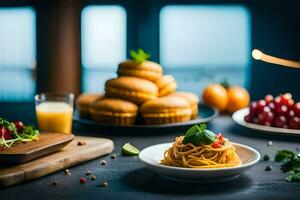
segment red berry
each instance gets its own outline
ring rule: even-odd
[[[273,100],[273,96],[269,94],[267,95],[266,95],[264,99],[265,99],[266,103],[268,104]]]
[[[255,115],[257,111],[257,102],[251,102],[250,107],[250,113],[251,115]]]
[[[287,113],[287,117],[290,118],[291,118],[295,116],[295,111],[293,110],[289,110]]]
[[[286,106],[289,108],[292,108],[294,104],[294,100],[292,99],[291,99],[287,102]]]
[[[86,183],[87,180],[85,180],[87,179],[82,177],[79,179],[80,183]]]
[[[277,115],[285,115],[287,113],[288,109],[289,108],[285,105],[279,105],[281,106],[277,106],[275,109]]]
[[[12,134],[10,130],[2,126],[1,128],[0,126],[0,137],[6,139],[4,140],[8,140],[12,139]]]
[[[262,125],[267,126],[271,126],[273,124],[271,122],[267,121],[265,121],[265,123],[264,121]]]
[[[256,124],[259,124],[259,119],[256,117],[252,119],[252,122]]]
[[[295,111],[296,115],[300,117],[300,102],[298,102],[294,104],[293,109]]]
[[[300,118],[295,116],[296,117],[293,117],[289,119],[289,123],[288,124],[289,128],[294,129],[299,129],[300,127]]]
[[[292,98],[291,94],[287,93],[281,96],[281,104],[288,106],[289,105],[289,101],[293,99]]]
[[[251,123],[252,121],[252,116],[249,114],[245,116],[244,119],[246,122]]]
[[[24,125],[22,121],[15,121],[13,122],[15,126],[17,129],[18,133],[23,133],[24,127]]]
[[[277,96],[273,101],[275,105],[276,108],[278,106],[281,105],[281,97],[279,96]]]
[[[274,113],[270,112],[265,113],[265,114],[264,118],[265,116],[265,121],[272,123],[272,122],[274,118]]]
[[[270,112],[271,110],[268,106],[264,106],[263,108],[263,112]]]
[[[261,113],[258,115],[259,122],[260,124],[264,124],[264,122],[269,122],[271,124],[274,118],[274,114],[271,112],[265,112],[265,111]]]
[[[274,102],[270,102],[268,105],[268,106],[271,110],[272,111],[276,110],[275,109],[275,105]]]
[[[266,107],[266,103],[265,100],[259,100],[257,104],[257,108],[260,112],[264,107],[265,105]]]
[[[277,117],[274,119],[274,125],[275,127],[284,128],[288,125],[286,125],[287,121],[287,118],[285,116],[281,115]]]

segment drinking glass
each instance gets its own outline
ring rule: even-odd
[[[41,132],[50,132],[63,133],[70,134],[72,130],[73,112],[74,96],[72,93],[64,94],[59,94],[43,93],[35,95],[35,107],[38,126]]]

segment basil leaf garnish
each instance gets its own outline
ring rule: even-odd
[[[183,140],[183,144],[191,143],[195,145],[201,145],[205,144],[205,145],[213,143],[216,139],[216,138],[215,134],[211,131],[210,130],[206,130],[206,125],[204,124],[200,124],[200,127],[199,125],[195,125],[188,130]]]

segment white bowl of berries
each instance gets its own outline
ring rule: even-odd
[[[235,112],[232,117],[235,122],[242,126],[259,131],[277,133],[296,134],[300,135],[300,102],[295,102],[292,97],[291,93],[286,93],[273,98],[273,95],[266,95],[264,99],[257,101],[252,102],[248,108],[244,108]]]

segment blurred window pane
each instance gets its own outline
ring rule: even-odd
[[[114,77],[117,65],[120,62],[126,58],[126,12],[123,7],[115,5],[107,6],[95,6],[87,6],[82,12],[82,26],[81,30],[82,40],[82,53],[83,75],[83,91],[98,92],[103,90],[105,80]]]
[[[32,77],[32,70],[35,66],[36,58],[36,32],[35,19],[36,21],[35,11],[30,7],[21,7],[19,8],[0,8],[0,68],[1,72],[0,85],[0,101],[23,101],[32,100],[35,92],[35,82]]]
[[[166,6],[161,10],[160,17],[160,60],[162,65],[170,72],[174,73],[183,83],[181,89],[189,89],[197,81],[199,86],[197,93],[209,82],[222,80],[228,78],[231,83],[236,84],[245,84],[245,73],[250,61],[250,43],[251,45],[250,15],[249,11],[243,6],[213,5],[173,5],[171,6]]]

